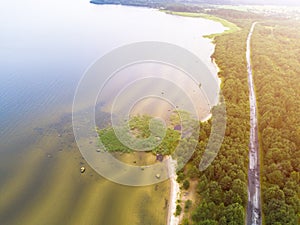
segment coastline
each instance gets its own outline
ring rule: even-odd
[[[175,216],[176,207],[176,203],[179,198],[180,200],[180,197],[181,193],[179,184],[177,181],[177,176],[176,171],[177,161],[175,160],[170,156],[167,160],[168,169],[170,180],[171,185],[170,183],[171,188],[170,193],[170,202],[168,214],[167,225],[179,225],[180,221],[180,220],[179,216]]]
[[[209,20],[220,23],[227,29],[220,33],[214,33],[207,35],[202,36],[205,38],[213,39],[218,36],[235,32],[241,29],[237,26],[237,25],[219,17],[211,14],[194,12],[183,12],[179,11],[163,10],[159,10],[168,14],[179,16],[188,17],[201,18]]]
[[[167,164],[169,173],[170,181],[170,203],[168,212],[167,225],[179,225],[184,217],[184,212],[183,210],[179,216],[175,216],[176,208],[178,199],[179,200],[181,200],[181,196],[182,192],[180,188],[180,184],[177,181],[177,176],[176,171],[177,161],[175,160],[170,156],[167,160]],[[220,69],[216,62],[215,63],[215,58],[212,58],[212,63],[213,65],[216,69],[216,76],[219,82],[220,91],[221,89],[221,79],[218,75],[220,71]],[[210,119],[212,115],[211,112],[205,119],[204,121],[206,121]],[[214,46],[214,48],[213,53],[215,50],[216,43],[215,45],[212,38],[210,38],[212,40],[211,42]]]
[[[221,79],[218,75],[220,71],[221,71],[219,67],[215,61],[215,58],[212,58],[212,63],[216,69],[217,73],[216,75],[219,82],[219,86],[221,87],[222,80]],[[212,44],[214,45],[214,50],[216,45],[216,44]]]
[[[176,169],[177,161],[172,159],[171,155],[167,160],[168,160],[168,169],[169,173],[171,190],[170,191],[170,202],[167,221],[167,225],[179,225],[182,221],[184,217],[184,212],[183,210],[179,216],[175,216],[176,208],[178,199],[179,200],[181,200],[181,196],[182,192],[180,188],[180,184],[177,182],[177,178]],[[231,28],[227,27],[228,29],[223,32],[224,33],[218,34],[204,35],[203,37],[211,40],[210,44],[214,45],[213,46],[213,49],[211,53],[211,62],[215,68],[216,70],[216,74],[215,74],[218,81],[219,87],[219,93],[221,90],[221,85],[222,81],[218,74],[219,74],[220,70],[220,69],[216,62],[214,57],[212,57],[215,51],[216,43],[215,45],[214,39],[216,36],[221,35],[225,33],[231,32],[235,32],[237,30],[231,30]],[[210,119],[212,115],[211,112],[205,119],[204,121],[206,121]],[[219,103],[219,98],[218,101]]]

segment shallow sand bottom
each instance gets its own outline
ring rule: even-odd
[[[50,133],[36,136],[36,142],[25,149],[21,152],[13,152],[5,156],[0,158],[0,224],[19,225],[55,225],[59,224],[64,225],[121,225],[165,225],[167,220],[168,206],[170,191],[170,183],[167,181],[155,185],[143,187],[131,187],[119,185],[111,182],[103,178],[92,170],[82,158],[75,144],[71,140],[71,135],[67,132],[63,133],[61,137],[57,137],[57,132]],[[81,165],[86,168],[86,172],[81,175],[80,170]],[[134,160],[134,156],[126,157],[131,159],[129,160]],[[152,160],[153,156],[149,156]]]

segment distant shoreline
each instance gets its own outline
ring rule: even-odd
[[[125,2],[108,1],[104,1],[106,2],[99,0],[100,1],[95,0],[91,0],[90,2],[91,4],[102,5],[120,5],[127,6],[142,7],[155,8],[159,8],[164,7],[163,4],[159,3],[153,3],[143,2],[145,3],[139,2],[134,2],[128,1],[124,3]]]
[[[300,7],[300,3],[298,3],[294,0],[287,1],[285,0],[281,0],[281,2],[277,2],[277,3],[272,0],[266,0],[262,2],[263,1],[257,0],[249,0],[245,2],[244,0],[242,1],[236,1],[229,4],[223,3],[219,1],[214,2],[210,1],[204,2],[199,2],[198,5],[192,4],[187,3],[183,1],[179,2],[168,2],[162,3],[158,1],[153,1],[149,2],[145,1],[144,2],[132,0],[125,1],[115,0],[91,0],[90,3],[95,4],[106,4],[125,5],[140,6],[155,7],[159,6],[161,7],[170,5],[174,4],[186,6],[196,6],[196,7],[201,5],[222,6],[262,6],[283,7]]]

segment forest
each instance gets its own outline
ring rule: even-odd
[[[180,171],[179,176],[199,180],[198,187],[199,201],[194,205],[193,210],[183,221],[183,225],[245,224],[245,215],[247,200],[248,147],[249,141],[249,109],[247,76],[245,56],[247,35],[253,22],[258,21],[259,23],[253,35],[252,52],[252,58],[254,78],[258,103],[261,165],[263,224],[269,225],[274,224],[280,225],[286,224],[295,225],[300,223],[300,152],[299,148],[300,140],[300,103],[299,99],[300,93],[300,66],[300,37],[299,26],[290,26],[296,22],[277,18],[272,20],[253,14],[244,13],[231,10],[215,10],[213,14],[236,24],[242,29],[238,31],[215,37],[216,49],[213,55],[220,70],[219,75],[222,80],[222,93],[226,101],[227,121],[226,134],[221,148],[216,159],[208,169],[198,174],[192,173],[199,163],[210,133],[211,121],[201,124],[201,133],[199,139],[198,149],[191,161],[192,166],[187,166],[185,170]]]
[[[240,12],[223,10],[214,11],[215,15],[234,23],[240,27],[241,29],[233,33],[229,33],[215,37],[216,48],[213,57],[220,69],[219,76],[222,80],[221,87],[222,93],[225,99],[226,107],[226,115],[227,121],[225,135],[222,146],[216,158],[210,166],[204,171],[199,173],[197,178],[191,176],[191,171],[187,170],[180,171],[192,179],[199,179],[197,190],[199,196],[192,213],[182,221],[184,225],[191,225],[244,224],[247,201],[247,184],[248,162],[249,126],[249,107],[246,58],[244,57],[246,49],[246,41],[252,20],[247,17],[243,19],[239,16]],[[211,120],[201,124],[201,131],[197,148],[191,162],[192,166],[190,170],[197,168],[201,159],[207,143],[211,128]],[[215,116],[213,111],[212,121]]]
[[[300,116],[300,102],[299,98],[300,94],[300,39],[299,22],[287,20],[278,21],[270,20],[258,24],[253,36],[252,49],[252,55],[254,78],[256,89],[258,105],[260,140],[262,160],[262,187],[263,213],[265,217],[265,224],[269,225],[278,224],[286,224],[295,225],[300,223]]]

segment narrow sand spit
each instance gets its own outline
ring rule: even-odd
[[[177,161],[172,159],[171,155],[167,160],[167,162],[169,174],[171,184],[170,199],[169,209],[168,216],[168,220],[167,225],[179,225],[180,220],[178,216],[177,218],[175,215],[176,207],[177,204],[176,203],[179,198],[180,200],[180,190],[179,185],[176,180],[177,179],[176,170],[177,165]]]
[[[168,214],[168,218],[167,225],[179,225],[180,222],[182,218],[182,215],[177,217],[175,215],[177,202],[181,197],[180,198],[181,194],[179,183],[176,181],[177,179],[176,169],[177,165],[177,161],[175,160],[170,156],[167,160],[166,162],[168,167],[169,175],[171,184],[170,199],[169,209]],[[220,69],[216,63],[214,58],[213,57],[212,62],[212,63],[216,69],[216,77],[218,81],[219,85],[219,88],[221,85],[221,78],[218,77],[218,73],[220,72]],[[211,118],[211,114],[209,114],[208,117],[203,120],[203,121],[207,121]],[[214,45],[213,52],[215,51],[215,43]]]

